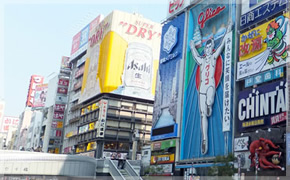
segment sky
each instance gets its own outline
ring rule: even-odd
[[[166,18],[167,0],[107,0],[103,1],[99,0],[31,0],[0,0],[0,89],[0,98],[6,102],[4,116],[18,116],[24,111],[29,86],[30,76],[35,74],[44,76],[47,82],[51,74],[59,71],[60,64],[62,56],[70,56],[72,37],[77,33],[91,21],[100,14],[107,15],[114,10],[119,10],[131,13],[136,12],[143,15],[146,18],[156,22],[160,22]]]

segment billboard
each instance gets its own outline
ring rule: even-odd
[[[69,59],[70,61],[70,58],[69,57],[63,56],[62,55],[61,68],[62,69],[70,69],[71,68],[70,63]]]
[[[73,37],[71,52],[71,57],[69,58],[73,59],[79,55],[87,49],[88,43],[89,33],[102,21],[103,17],[103,15],[100,15],[96,17],[91,23],[86,26],[79,32]]]
[[[181,143],[180,160],[199,158],[209,158],[220,155],[224,155],[232,151],[232,124],[231,120],[233,116],[232,111],[233,97],[232,92],[234,72],[232,56],[232,47],[234,43],[231,38],[233,34],[232,29],[235,18],[235,7],[230,0],[221,0],[218,5],[215,0],[208,0],[195,6],[189,10],[189,17],[186,56],[184,87],[183,115],[181,135]]]
[[[240,29],[244,29],[255,24],[280,12],[286,10],[288,0],[242,0],[241,9],[240,25]]]
[[[0,132],[7,133],[8,133],[10,127],[12,127],[17,128],[17,127],[19,123],[19,118],[17,117],[8,116],[4,116],[2,125],[0,131]]]
[[[189,5],[191,0],[168,0],[167,18],[171,17],[182,11],[184,9]]]
[[[239,60],[237,67],[237,78],[238,80],[254,74],[262,72],[285,64],[289,61],[289,57],[288,53],[290,45],[289,33],[290,33],[288,25],[289,17],[289,13],[282,15],[277,17],[263,24],[240,35]]]
[[[156,74],[158,66],[159,53],[160,45],[161,25],[146,19],[140,16],[118,11],[113,11],[90,33],[89,40],[89,46],[87,52],[87,59],[85,63],[85,68],[80,98],[79,101],[83,102],[101,93],[110,93],[153,100],[154,99]]]
[[[37,84],[38,85],[43,84],[44,78],[43,76],[37,75],[32,75],[30,81],[28,93],[27,97],[26,106],[29,107],[33,107],[34,98],[35,94],[35,89]]]
[[[151,135],[151,140],[156,140],[165,138],[176,137],[177,135],[177,128],[172,129],[175,131],[168,132],[162,131],[160,128],[167,126],[174,126],[178,127],[178,122],[176,122],[177,110],[177,102],[180,95],[179,91],[179,87],[181,75],[180,70],[182,62],[183,56],[184,31],[185,19],[185,12],[166,24],[162,28],[162,32],[160,54],[159,68],[157,78],[155,97],[154,109],[153,116],[153,127]]]
[[[35,89],[35,94],[34,98],[33,107],[44,107],[45,105],[47,92],[48,90],[48,84],[40,84],[42,85],[37,85]]]
[[[260,86],[256,88],[239,92],[238,99],[238,126],[237,130],[240,132],[247,131],[253,129],[264,127],[272,127],[270,126],[285,124],[287,116],[286,110],[286,98],[287,84],[285,80],[280,80],[272,83]]]

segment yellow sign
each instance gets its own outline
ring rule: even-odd
[[[59,148],[55,148],[55,154],[59,154]]]
[[[244,33],[240,35],[239,58],[240,62],[254,57],[264,52],[267,48],[271,48],[271,53],[277,54],[276,56],[280,55],[282,59],[286,58],[287,56],[283,54],[283,48],[287,48],[289,41],[284,43],[284,35],[286,35],[287,29],[287,24],[289,16],[289,12],[285,14],[280,16],[273,19],[268,22],[261,25]],[[272,64],[276,60],[280,59],[274,55],[267,58],[267,62]]]
[[[94,121],[93,123],[90,123],[89,126],[89,130],[94,130],[95,126],[95,125]]]
[[[262,125],[264,125],[264,119],[258,119],[260,120],[255,120],[243,122],[242,125],[243,128],[255,126]]]
[[[96,142],[92,142],[88,143],[87,147],[87,151],[89,151],[95,149],[96,149]]]
[[[92,111],[93,111],[99,108],[98,105],[98,103],[94,103],[92,106]]]
[[[173,163],[174,161],[174,156],[175,158],[174,154],[169,154],[167,155],[161,155],[155,156],[151,156],[151,164],[160,164]]]
[[[81,93],[79,101],[83,102],[101,93],[111,93],[149,99],[153,100],[154,99],[157,70],[158,69],[159,61],[161,35],[161,24],[153,22],[140,16],[118,11],[112,11],[96,28],[90,32],[89,39],[89,46],[87,50],[87,58],[85,64]]]
[[[73,132],[71,131],[72,132],[68,132],[66,135],[67,139],[68,138],[72,136],[73,136]]]
[[[85,109],[83,107],[81,110],[81,115],[84,115],[85,113]]]
[[[58,120],[57,124],[57,128],[63,128],[63,122],[59,122]]]

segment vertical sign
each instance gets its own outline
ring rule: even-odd
[[[230,113],[231,103],[231,68],[232,50],[232,31],[225,35],[225,49],[224,75],[224,79],[223,104],[223,132],[230,131],[230,121],[231,117]]]

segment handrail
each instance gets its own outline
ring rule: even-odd
[[[129,161],[126,160],[125,165],[125,169],[129,174],[131,176],[135,179],[138,178],[136,179],[143,180],[140,176],[135,170],[129,162]]]
[[[126,180],[125,178],[118,169],[114,163],[111,159],[106,159],[105,161],[109,166],[109,171],[111,175],[114,180]]]

